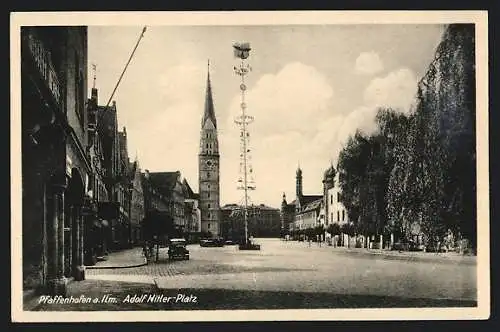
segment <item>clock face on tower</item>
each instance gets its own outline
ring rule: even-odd
[[[211,168],[215,167],[216,163],[215,162],[211,160],[207,160],[206,162],[206,166],[209,168]]]

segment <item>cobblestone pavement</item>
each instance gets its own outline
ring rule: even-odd
[[[105,261],[101,261],[97,262],[94,266],[88,266],[85,268],[89,270],[96,269],[109,268],[132,267],[140,266],[145,264],[146,262],[145,258],[142,252],[142,248],[138,247],[133,248],[110,253]]]
[[[425,261],[415,261],[406,258],[396,259],[386,259],[386,255],[358,254],[345,254],[344,249],[281,241],[274,239],[260,239],[261,251],[239,251],[236,245],[219,248],[204,248],[197,245],[189,245],[190,260],[168,262],[166,255],[167,248],[161,248],[159,262],[132,268],[87,270],[86,281],[72,283],[71,294],[84,294],[88,292],[99,294],[110,292],[121,300],[127,295],[148,293],[163,294],[192,293],[204,300],[189,309],[268,308],[402,307],[421,306],[476,306],[476,266],[460,258],[452,260],[434,255]],[[186,308],[185,304],[178,306],[164,303],[134,304],[122,303],[121,310],[156,309],[174,309]],[[42,305],[36,310],[70,310],[60,307]],[[80,305],[73,305],[73,310],[86,310]],[[87,290],[80,287],[93,284]],[[119,305],[108,310],[118,310]]]

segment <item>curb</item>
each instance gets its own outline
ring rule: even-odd
[[[147,259],[144,258],[144,261],[141,263],[134,264],[130,265],[120,265],[102,266],[85,266],[85,269],[113,269],[132,268],[144,266],[148,264]]]

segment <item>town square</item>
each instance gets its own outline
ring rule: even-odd
[[[480,183],[478,139],[476,103],[481,97],[476,90],[478,26],[473,23],[342,24],[304,24],[162,24],[152,18],[143,24],[23,25],[19,26],[20,174],[19,248],[21,253],[22,310],[32,312],[170,311],[199,310],[477,308],[480,284],[479,263],[486,220],[478,215],[478,192],[486,188]]]

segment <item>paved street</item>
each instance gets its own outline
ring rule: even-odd
[[[282,241],[275,239],[259,239],[262,251],[239,251],[236,245],[219,248],[204,248],[197,245],[188,246],[191,256],[189,261],[166,262],[166,248],[161,249],[160,262],[132,268],[102,269],[87,270],[87,280],[82,283],[72,283],[71,296],[113,294],[120,303],[113,305],[103,303],[98,306],[86,305],[72,305],[73,310],[189,309],[207,309],[322,308],[446,306],[476,306],[476,271],[475,258],[424,253],[386,254],[369,253],[365,249],[356,251],[313,244],[309,247],[307,243]],[[197,303],[122,303],[126,295],[159,294],[175,297],[179,294],[197,296]],[[36,310],[70,310],[67,304],[40,305]]]

